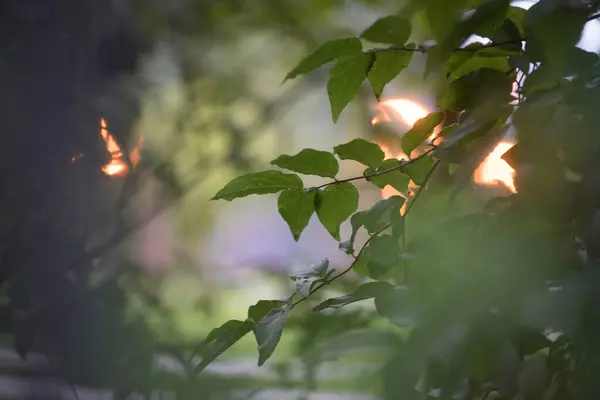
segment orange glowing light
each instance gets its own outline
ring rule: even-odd
[[[490,186],[496,186],[500,184],[507,188],[511,193],[516,193],[516,188],[514,184],[515,171],[501,157],[507,150],[514,146],[515,142],[505,141],[501,141],[497,146],[486,158],[477,169],[473,178],[476,184]],[[384,122],[386,123],[395,122],[403,123],[412,128],[416,121],[428,115],[429,111],[424,107],[417,103],[411,100],[403,98],[391,99],[379,103],[376,107],[377,113],[371,122],[374,125]],[[400,195],[406,198],[411,195],[418,186],[411,181],[409,187],[409,193],[405,194],[399,192],[390,186],[386,186],[381,192],[383,198],[388,198],[394,195]],[[393,154],[388,147],[380,143],[376,143],[383,149],[386,158],[408,159],[401,151]],[[440,130],[438,126],[429,139],[429,141],[435,139]],[[416,149],[411,155],[413,158],[421,153],[422,150]]]
[[[501,141],[487,157],[474,173],[474,182],[481,185],[492,185],[503,184],[512,194],[517,192],[514,182],[514,178],[516,172],[504,159],[500,158],[511,148],[516,144],[510,141]]]
[[[126,174],[130,168],[127,163],[123,158],[123,152],[115,139],[109,132],[107,123],[105,119],[101,117],[100,122],[100,134],[106,145],[107,150],[111,156],[111,161],[103,166],[102,167],[102,171],[109,176],[121,176]],[[139,162],[141,158],[141,151],[142,139],[140,136],[138,144],[130,153],[130,161],[132,166],[136,166]]]

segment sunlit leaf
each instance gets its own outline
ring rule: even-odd
[[[312,149],[303,149],[297,154],[292,156],[288,155],[283,155],[272,161],[271,164],[288,170],[304,174],[321,176],[334,178],[338,172],[339,168],[338,162],[333,154],[329,152]]]
[[[270,170],[261,172],[248,173],[235,178],[231,181],[214,196],[212,200],[224,199],[229,201],[241,197],[257,194],[263,194],[276,193],[288,189],[303,189],[303,181],[296,175],[283,173],[279,171]]]
[[[387,282],[368,282],[358,287],[352,292],[343,296],[329,299],[324,301],[315,307],[314,306],[314,311],[320,311],[327,308],[339,308],[358,301],[369,299],[393,290],[394,286]]]
[[[296,241],[300,238],[302,231],[306,228],[315,209],[314,203],[315,191],[307,191],[300,189],[290,189],[281,193],[278,198],[278,209],[279,213],[289,226],[293,236]]]
[[[333,40],[325,43],[318,48],[312,53],[301,61],[292,71],[287,74],[285,80],[295,78],[296,76],[309,73],[323,65],[343,56],[351,54],[360,53],[362,49],[362,44],[358,38],[347,38],[343,39]]]
[[[434,112],[421,119],[417,120],[413,127],[402,137],[402,148],[405,154],[410,155],[412,151],[422,144],[426,140],[431,136],[434,130],[444,119],[444,112]]]
[[[354,160],[371,167],[378,167],[384,159],[384,153],[378,145],[372,142],[362,139],[355,139],[347,143],[334,147],[334,153],[337,154],[340,159],[345,160]]]
[[[389,185],[393,187],[400,192],[404,192],[407,190],[410,179],[406,174],[402,172],[400,168],[401,162],[395,159],[389,159],[382,162],[378,168],[368,168],[364,171],[364,175],[368,181],[382,189]]]
[[[252,321],[246,320],[247,321],[229,320],[220,327],[212,330],[204,341],[196,351],[195,354],[201,356],[201,362],[195,368],[195,372],[198,373],[205,369],[212,361],[252,330],[254,325]]]
[[[270,357],[273,353],[280,340],[287,315],[289,311],[288,307],[274,308],[266,314],[256,325],[254,328],[254,332],[258,347],[259,355],[258,366],[262,366]]]
[[[373,54],[367,54],[357,53],[359,54],[344,56],[339,58],[335,66],[331,69],[327,86],[328,93],[331,106],[332,118],[335,123],[337,121],[342,111],[355,96],[362,83],[367,76],[369,70],[372,64]]]
[[[393,44],[400,45],[404,44],[410,36],[411,32],[411,28],[410,21],[396,15],[382,17],[376,21],[359,36],[372,42]]]
[[[358,207],[359,193],[353,184],[347,182],[345,183],[331,185],[317,193],[315,200],[316,212],[322,224],[327,230],[336,240],[340,240],[340,224],[353,214]]]
[[[389,50],[387,51],[377,52],[375,55],[375,61],[368,74],[368,79],[373,89],[376,98],[379,99],[382,94],[385,85],[395,78],[405,68],[409,65],[412,59],[413,52],[405,50]]]

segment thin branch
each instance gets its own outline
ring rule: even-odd
[[[359,260],[361,255],[372,240],[381,233],[390,228],[391,223],[388,223],[381,229],[370,236],[361,247],[358,253],[354,258],[353,262],[346,268],[326,281],[319,284],[309,291],[308,295],[299,299],[290,305],[290,310],[307,299],[314,293],[345,275],[351,271]],[[404,216],[406,216],[419,197],[421,193],[427,184],[436,169],[440,163],[439,159],[426,175],[423,183],[405,212]],[[434,148],[424,153],[419,157],[413,159],[401,165],[404,166],[411,162],[416,161],[434,151]],[[390,172],[390,170],[380,171],[384,173]],[[398,169],[398,167],[394,167],[392,170]]]
[[[600,18],[600,12],[595,14],[594,14],[590,16],[586,19],[586,22],[590,22],[592,21]]]
[[[436,150],[435,146],[422,154],[419,157],[403,162],[396,166],[382,171],[377,171],[373,173],[339,180],[335,180],[324,184],[306,189],[307,192],[315,191],[328,186],[333,185],[349,182],[357,180],[364,179],[368,180],[370,178],[381,175],[401,169],[413,163],[430,154]]]
[[[415,47],[399,46],[392,46],[380,48],[374,48],[363,51],[364,54],[371,54],[380,52],[393,51],[404,51],[426,53],[429,51],[432,46],[419,45]],[[500,42],[493,42],[485,44],[480,47],[476,48],[464,48],[460,47],[452,49],[455,52],[475,52],[479,51],[483,49],[497,47],[509,44],[521,43],[527,39],[521,38],[517,40],[512,40]],[[599,15],[595,18],[600,18],[600,13]]]

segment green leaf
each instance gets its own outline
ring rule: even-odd
[[[270,170],[266,171],[245,174],[236,178],[231,181],[214,196],[212,200],[224,199],[230,201],[236,198],[257,194],[263,194],[276,193],[288,189],[303,189],[303,181],[296,175],[283,173],[279,171]]]
[[[401,162],[395,159],[389,159],[382,162],[378,168],[367,168],[363,174],[367,180],[382,189],[389,185],[393,187],[400,192],[406,192],[410,179],[407,175],[402,172],[400,168]],[[377,173],[381,173],[378,175],[372,175]],[[389,170],[389,172],[383,172]]]
[[[418,185],[422,185],[433,167],[435,163],[431,156],[424,156],[408,164],[402,168],[402,171],[408,175],[412,180],[412,181]]]
[[[400,214],[400,209],[406,200],[400,196],[392,196],[390,198],[378,201],[375,205],[365,212],[361,219],[362,220],[362,224],[369,233],[374,234],[378,233],[387,226],[391,224],[393,217]]]
[[[271,356],[280,340],[282,333],[285,320],[289,311],[288,307],[279,308],[273,309],[266,314],[254,328],[254,332],[258,347],[259,355],[258,366],[262,366]]]
[[[317,193],[315,200],[316,212],[319,219],[323,225],[327,230],[336,240],[340,241],[340,234],[339,230],[342,222],[355,212],[358,206],[359,192],[353,184],[347,182],[345,183],[331,185]]]
[[[385,157],[384,153],[378,145],[372,142],[362,139],[355,139],[347,143],[334,147],[334,153],[337,154],[340,159],[345,160],[354,160],[371,167],[375,167],[379,166]]]
[[[382,17],[376,21],[361,34],[361,38],[368,40],[372,42],[393,44],[398,45],[402,45],[409,39],[411,32],[411,26],[410,21],[396,15]]]
[[[284,80],[292,79],[299,75],[307,74],[323,65],[343,56],[356,53],[360,53],[362,50],[362,44],[358,38],[347,38],[345,39],[341,39],[329,41],[323,44],[312,53],[301,61],[292,71],[288,73]]]
[[[439,42],[445,39],[450,32],[451,28],[459,21],[460,17],[468,2],[467,0],[455,0],[451,1],[445,0],[425,0],[425,15],[435,39]]]
[[[350,239],[339,244],[339,248],[347,254],[354,254],[354,242],[358,231],[363,225],[364,214],[367,212],[361,211],[353,214],[350,220],[352,230]]]
[[[252,321],[255,325],[272,310],[280,308],[286,306],[287,302],[280,300],[259,300],[256,304],[249,307],[248,310],[248,319]]]
[[[198,373],[205,369],[209,364],[225,351],[253,329],[254,324],[248,320],[245,321],[231,320],[223,324],[221,327],[213,329],[195,353],[201,357],[201,362],[195,368],[195,373]]]
[[[374,236],[365,248],[364,252],[368,260],[367,266],[370,277],[376,279],[388,273],[390,269],[391,269],[399,263],[401,259],[401,250],[398,244],[398,239],[390,235],[384,235]]]
[[[527,38],[526,51],[527,55],[534,61],[548,62],[551,67],[560,71],[568,60],[569,52],[576,46],[580,39],[584,25],[587,21],[588,13],[587,7],[560,7],[554,6],[545,1],[540,1],[534,5],[526,12],[524,21],[525,33]]]
[[[421,119],[417,120],[413,127],[402,137],[402,149],[406,155],[410,155],[412,151],[422,144],[428,137],[430,137],[434,130],[444,119],[444,112],[434,112]]]
[[[374,301],[378,315],[388,318],[394,325],[401,326],[413,326],[418,316],[418,305],[411,293],[406,287],[397,287],[392,290],[377,296]]]
[[[344,296],[327,299],[312,309],[315,311],[321,311],[327,308],[339,308],[355,302],[372,298],[393,290],[394,286],[387,282],[368,282],[358,287],[352,292]]]
[[[339,58],[336,64],[331,70],[327,87],[331,108],[333,122],[337,121],[342,111],[355,96],[363,81],[367,76],[369,70],[372,64],[373,54],[364,54],[360,53],[358,54],[346,56]]]
[[[329,152],[312,149],[303,149],[297,154],[292,156],[288,155],[283,155],[272,161],[271,164],[292,171],[304,174],[334,178],[339,170],[339,165],[334,155]]]
[[[459,78],[475,71],[485,68],[496,70],[505,73],[510,69],[508,57],[476,57],[471,58],[467,60],[454,70],[451,76],[453,80],[454,79]]]
[[[295,240],[298,241],[302,232],[308,224],[312,215],[315,210],[314,201],[316,191],[305,191],[301,189],[290,189],[281,193],[278,198],[278,207],[279,213],[288,225]]]
[[[508,104],[511,100],[512,85],[513,81],[505,73],[489,68],[481,68],[477,70],[459,78],[452,82],[447,89],[438,96],[438,108],[446,110],[454,110],[459,111],[477,107],[484,103],[492,104]]]
[[[525,33],[524,26],[524,21],[526,10],[522,8],[514,6],[510,6],[507,14],[507,18],[511,20],[515,25],[519,31],[519,32],[522,37]]]
[[[389,50],[375,53],[375,60],[373,65],[368,74],[368,79],[373,89],[376,98],[379,99],[381,96],[385,85],[395,78],[401,71],[409,65],[412,59],[413,53],[412,51],[400,50]]]

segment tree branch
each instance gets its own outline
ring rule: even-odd
[[[407,161],[399,164],[399,165],[385,170],[379,171],[369,174],[338,180],[333,181],[317,186],[306,189],[307,192],[315,191],[328,186],[333,185],[349,182],[362,179],[367,179],[377,176],[381,175],[401,169],[421,159],[435,151],[435,146],[422,154],[416,158]]]
[[[380,52],[393,51],[407,51],[414,52],[427,53],[432,46],[419,45],[415,47],[399,46],[393,46],[378,48],[374,48],[363,51],[364,54],[371,54]],[[518,40],[512,40],[500,42],[493,42],[485,44],[478,48],[461,48],[463,47],[454,48],[453,52],[474,52],[479,51],[483,49],[497,47],[509,44],[521,43],[527,39],[521,38]],[[600,13],[594,18],[591,19],[600,18]]]

